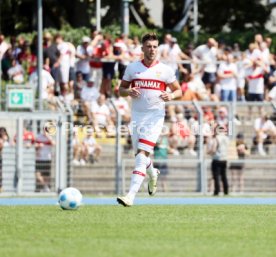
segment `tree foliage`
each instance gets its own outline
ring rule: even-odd
[[[264,30],[264,26],[269,17],[271,10],[267,7],[260,3],[260,0],[219,0],[199,0],[199,23],[202,30],[211,33],[217,33],[226,27],[230,30],[239,31],[245,31],[251,29],[258,31],[260,30]]]
[[[177,0],[163,0],[163,16],[162,14],[163,27],[166,29],[171,29],[179,22],[182,17],[182,13],[184,5],[184,1],[182,0],[181,1]]]
[[[224,28],[236,31],[244,31],[248,29],[259,31],[264,28],[264,25],[268,18],[270,13],[269,8],[261,4],[261,0],[198,0],[199,4],[199,24],[202,31],[210,33],[218,33]],[[44,28],[53,28],[60,29],[66,25],[74,28],[83,27],[90,27],[95,25],[96,7],[96,0],[43,0],[43,22]],[[37,30],[37,15],[36,0],[0,0],[0,30],[7,35],[17,34],[21,32],[28,32]],[[163,0],[163,28],[170,31],[182,18],[182,13],[185,2],[184,0]],[[105,14],[102,18],[101,23],[103,27],[121,23],[121,9],[122,0],[101,0],[101,7],[105,10]],[[145,6],[142,0],[136,0],[130,3],[133,5],[145,24],[149,28],[154,28],[154,24],[149,15],[149,11]],[[137,22],[130,11],[130,22],[134,24]]]

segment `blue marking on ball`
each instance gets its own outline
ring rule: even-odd
[[[77,204],[75,201],[74,202],[70,202],[69,204],[70,208],[75,208]]]
[[[66,194],[64,194],[60,196],[60,201],[65,201],[67,197],[66,198]]]

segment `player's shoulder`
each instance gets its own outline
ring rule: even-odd
[[[130,69],[134,67],[134,68],[140,66],[141,66],[141,62],[139,59],[138,61],[134,61],[129,64],[128,67]]]
[[[168,65],[167,64],[160,61],[159,61],[158,65],[158,69],[161,69],[169,71],[174,72],[172,68]]]
[[[160,67],[165,67],[163,68],[171,67],[165,63],[161,61],[158,61],[157,65]]]

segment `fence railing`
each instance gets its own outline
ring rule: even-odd
[[[10,138],[8,145],[4,146],[0,155],[1,160],[0,165],[0,174],[1,172],[0,182],[1,194],[16,194],[20,195],[40,192],[55,193],[69,185],[69,179],[71,170],[72,150],[72,131],[67,127],[72,121],[72,112],[66,108],[53,111],[14,112],[8,111],[0,112],[1,127],[5,127]],[[26,182],[25,176],[29,176],[31,179]],[[49,141],[54,141],[51,146]],[[41,147],[39,152],[37,149]],[[27,187],[25,183],[29,183]]]
[[[219,106],[225,106],[228,111],[228,120],[230,129],[229,136],[233,142],[238,131],[243,129],[243,124],[237,125],[234,121],[238,114],[241,118],[245,117],[248,118],[247,111],[248,108],[253,108],[262,107],[267,113],[272,115],[275,110],[275,105],[270,102],[218,102],[187,102],[177,101],[166,104],[170,105],[193,106],[198,116],[199,128],[197,132],[197,156],[193,157],[181,156],[177,158],[173,156],[166,160],[155,160],[159,162],[166,163],[169,167],[170,173],[165,177],[171,184],[175,183],[178,184],[182,181],[184,183],[181,191],[178,187],[177,191],[181,193],[189,192],[205,194],[210,193],[209,186],[211,178],[210,167],[210,157],[206,153],[204,143],[204,138],[202,130],[202,126],[204,122],[202,107],[211,107],[216,108]],[[250,177],[250,181],[252,181],[252,185],[245,187],[245,191],[250,192],[271,192],[276,193],[276,151],[273,148],[273,152],[268,156],[264,158],[254,155],[250,155],[243,160],[235,159],[229,155],[228,164],[235,163],[244,164],[245,175],[244,179],[246,183],[247,170],[254,171],[255,178]],[[131,172],[127,172],[127,170],[133,170],[134,160],[124,159],[123,158],[121,174],[117,178],[120,182],[120,192],[125,194],[127,185],[129,181]],[[244,127],[244,133],[249,133],[247,140],[250,144],[252,141],[252,137],[254,134],[254,127],[252,123],[250,131],[248,127]],[[193,189],[185,190],[185,179],[195,186]],[[264,186],[254,187],[254,183],[258,184],[261,179]],[[262,179],[262,174],[266,172],[270,174],[266,179]],[[267,187],[265,186],[270,183],[274,183],[275,187]],[[255,112],[251,119],[257,118],[259,114]],[[173,193],[177,189],[174,189],[165,193]],[[188,177],[184,175],[190,174]],[[241,111],[242,108],[246,110]],[[230,171],[228,171],[230,177]]]

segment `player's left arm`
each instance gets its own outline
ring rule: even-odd
[[[170,88],[171,92],[162,91],[162,95],[161,93],[160,98],[166,102],[169,101],[175,100],[181,98],[182,94],[181,88],[177,80],[175,80],[175,81],[169,84],[166,85]]]

